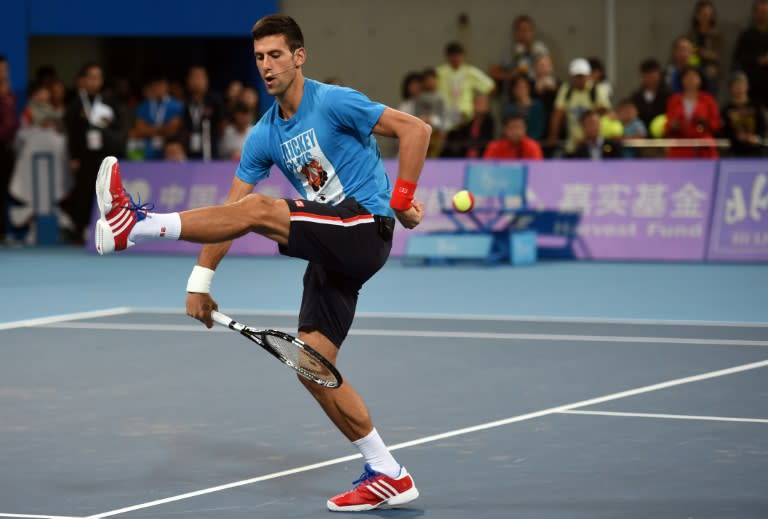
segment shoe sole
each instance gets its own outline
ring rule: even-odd
[[[115,249],[115,243],[111,228],[106,220],[106,214],[111,210],[112,198],[110,190],[112,169],[117,160],[115,157],[110,156],[103,159],[99,169],[96,181],[96,189],[97,203],[100,214],[100,217],[96,223],[94,235],[96,250],[101,255],[112,253]]]
[[[365,504],[363,505],[354,505],[343,507],[339,507],[329,500],[327,502],[327,507],[329,511],[348,512],[357,512],[373,510],[383,506],[387,506],[394,507],[408,503],[418,498],[419,496],[419,491],[415,486],[408,490],[376,505]]]

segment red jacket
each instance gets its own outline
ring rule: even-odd
[[[713,139],[721,126],[721,120],[719,110],[715,100],[709,93],[699,91],[697,100],[690,118],[686,117],[682,93],[671,95],[667,103],[667,122],[664,135],[669,138],[708,138]],[[718,158],[717,148],[713,147],[685,148],[669,148],[667,156],[671,158]]]
[[[526,136],[522,138],[518,145],[513,145],[507,138],[501,138],[490,142],[486,148],[482,158],[488,159],[528,159],[539,160],[543,158],[542,150],[538,142],[533,139]]]

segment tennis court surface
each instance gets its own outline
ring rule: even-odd
[[[378,428],[400,462],[413,474],[422,497],[404,509],[368,511],[367,516],[390,518],[766,518],[768,508],[768,324],[463,316],[412,316],[360,313],[340,357],[339,369],[366,399]],[[362,462],[296,381],[294,375],[256,346],[221,327],[210,331],[175,310],[113,309],[0,325],[0,517],[293,518],[326,516],[325,499],[349,487],[362,470]],[[295,331],[294,315],[231,311],[246,324]]]

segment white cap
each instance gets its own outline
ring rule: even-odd
[[[582,75],[589,75],[591,72],[591,68],[589,63],[586,59],[582,58],[577,58],[572,60],[569,67],[569,72],[571,76]]]

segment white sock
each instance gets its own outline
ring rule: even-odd
[[[134,243],[138,243],[142,241],[157,239],[165,239],[178,240],[181,232],[181,222],[179,213],[148,213],[144,219],[136,223],[129,235],[128,239]]]
[[[375,428],[369,434],[362,438],[352,442],[358,449],[372,469],[393,478],[397,478],[400,473],[400,466],[389,451]]]

